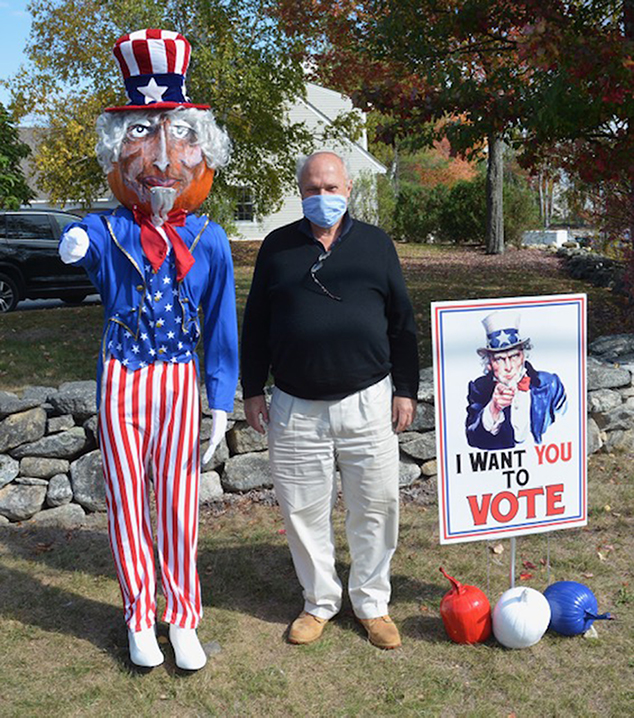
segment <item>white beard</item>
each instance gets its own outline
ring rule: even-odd
[[[156,186],[150,188],[151,202],[151,220],[154,225],[158,227],[162,226],[167,219],[169,213],[173,207],[176,197],[176,190],[172,188]]]

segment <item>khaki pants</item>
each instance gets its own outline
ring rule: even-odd
[[[300,399],[274,388],[270,411],[269,448],[274,487],[284,518],[287,537],[297,575],[304,592],[305,610],[319,617],[329,619],[341,610],[342,586],[335,570],[335,550],[331,511],[337,498],[336,467],[340,470],[343,496],[346,509],[346,531],[351,558],[351,565],[348,590],[355,615],[360,618],[373,618],[387,614],[390,595],[390,562],[397,544],[399,499],[398,441],[391,424],[392,391],[390,377],[386,378],[374,385],[338,401],[317,401]]]

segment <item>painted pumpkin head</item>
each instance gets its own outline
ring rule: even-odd
[[[148,111],[135,114],[133,121],[128,124],[117,159],[106,176],[112,192],[122,205],[132,210],[136,207],[148,215],[151,211],[150,191],[154,187],[170,188],[175,192],[173,208],[192,212],[198,209],[208,195],[213,182],[214,170],[207,164],[194,123],[177,111],[165,112]]]

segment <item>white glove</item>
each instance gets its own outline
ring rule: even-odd
[[[62,260],[65,264],[71,264],[83,258],[87,253],[90,242],[88,235],[82,227],[73,227],[62,236],[59,248],[59,253]]]
[[[226,431],[227,423],[227,413],[222,410],[212,409],[212,425],[209,445],[203,457],[202,464],[204,466],[211,460],[215,451],[223,437]]]

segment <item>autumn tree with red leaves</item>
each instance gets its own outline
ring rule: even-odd
[[[383,128],[383,139],[428,142],[445,135],[453,147],[467,153],[486,141],[488,150],[487,215],[487,252],[503,252],[502,217],[502,152],[505,140],[527,149],[525,162],[535,164],[552,155],[554,142],[568,170],[588,179],[595,176],[603,185],[617,182],[632,187],[632,0],[329,0],[280,0],[277,11],[290,35],[301,37],[319,80],[350,95],[358,107],[379,109],[391,119]]]
[[[500,253],[504,250],[502,199],[502,159],[504,142],[520,124],[521,102],[529,72],[519,53],[520,30],[532,19],[533,3],[503,0],[370,0],[361,2],[308,0],[281,0],[279,11],[289,33],[302,36],[321,81],[347,93],[361,109],[376,108],[390,117],[390,123],[383,127],[383,140],[399,138],[421,143],[447,137],[456,150],[466,153],[486,143],[488,151],[486,244],[488,253]]]

